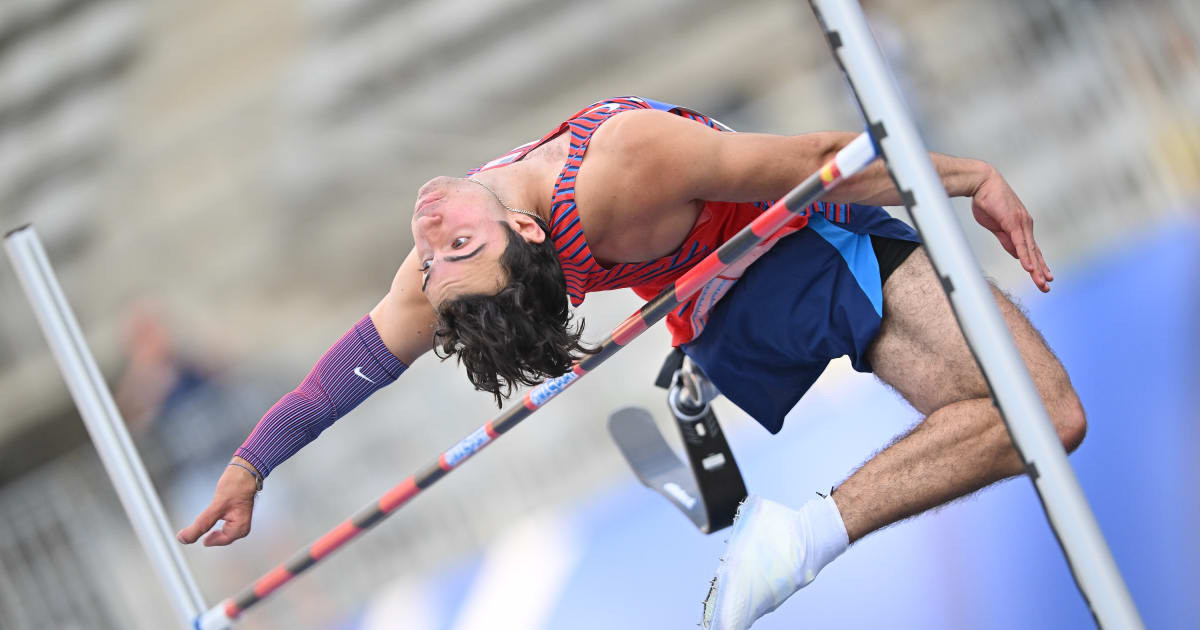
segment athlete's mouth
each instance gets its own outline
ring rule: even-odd
[[[444,198],[444,193],[436,192],[418,196],[414,209],[413,219],[424,216],[433,205]]]

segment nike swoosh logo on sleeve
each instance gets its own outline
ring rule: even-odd
[[[354,369],[353,373],[363,379],[373,384],[376,384],[376,382],[370,378],[365,375],[361,370],[361,366],[359,366]]]

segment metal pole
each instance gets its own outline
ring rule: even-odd
[[[104,466],[139,539],[185,627],[191,628],[193,619],[206,608],[197,586],[182,557],[168,524],[163,508],[129,436],[128,432],[50,265],[44,249],[32,226],[27,225],[9,232],[5,237],[6,250]]]
[[[1075,580],[1098,625],[1103,628],[1143,628],[1143,623],[1087,502],[1049,418],[981,272],[952,213],[948,196],[908,113],[898,89],[871,34],[859,3],[854,0],[810,0],[814,11],[862,109],[869,130],[916,225],[965,336],[991,388],[995,402],[1037,492],[1051,526],[1063,550]]]
[[[548,380],[526,393],[522,400],[474,431],[421,470],[394,487],[381,497],[260,578],[237,594],[205,612],[195,623],[197,630],[217,630],[232,621],[280,587],[388,516],[554,398],[688,299],[725,269],[792,221],[809,216],[810,205],[843,180],[861,169],[876,158],[875,147],[864,132],[787,195],[680,277],[656,297],[623,321],[600,343],[597,353],[584,358],[564,375]]]

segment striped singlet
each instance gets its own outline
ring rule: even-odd
[[[688,109],[638,97],[620,97],[601,101],[581,110],[540,139],[517,147],[492,161],[472,170],[468,174],[501,167],[517,161],[564,130],[570,133],[568,158],[555,183],[550,224],[551,234],[562,268],[571,305],[580,306],[587,292],[631,288],[642,298],[651,299],[772,205],[767,201],[738,203],[707,201],[681,247],[672,254],[656,260],[601,266],[594,258],[582,229],[576,204],[574,183],[594,132],[604,121],[621,112],[637,109],[659,109],[687,118],[721,131],[733,131],[715,119]],[[850,207],[846,204],[830,204],[818,202],[737,263],[712,280],[666,317],[674,346],[686,343],[700,336],[712,308],[728,291],[748,266],[767,251],[781,238],[804,227],[811,212],[821,212],[828,220],[841,223],[849,220]]]

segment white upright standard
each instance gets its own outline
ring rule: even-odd
[[[1063,550],[1077,584],[1099,626],[1106,629],[1143,629],[1144,625],[1087,502],[1046,411],[951,208],[949,199],[867,24],[857,0],[810,0],[834,55],[843,70],[860,105],[867,126],[922,237],[923,244],[940,278],[963,332],[985,376],[1012,439],[1039,496],[1051,526]]]
[[[49,263],[45,251],[32,226],[26,225],[5,235],[5,246],[16,272],[104,466],[139,539],[170,598],[184,627],[192,629],[194,620],[206,607],[195,582],[184,561],[169,527],[163,508],[129,436],[128,432]]]

